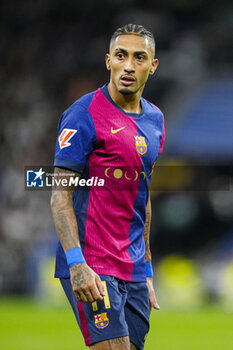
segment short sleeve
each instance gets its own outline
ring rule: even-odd
[[[162,136],[160,142],[159,154],[161,154],[163,151],[164,144],[165,138],[165,126],[164,119],[164,115],[162,115],[163,117],[163,122],[162,131],[163,129],[162,134]]]
[[[66,110],[63,114],[59,122],[58,127],[58,135],[55,150],[55,155],[54,166],[67,168],[78,172],[82,173],[87,162],[89,154],[92,152],[95,147],[96,141],[97,140],[95,127],[91,116],[86,107],[80,104],[76,103]]]

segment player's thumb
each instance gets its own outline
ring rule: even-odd
[[[102,296],[105,296],[105,289],[103,284],[99,276],[97,274],[96,277],[96,284],[99,291]]]

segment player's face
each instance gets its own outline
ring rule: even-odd
[[[135,35],[122,35],[117,37],[110,47],[110,53],[106,55],[106,63],[107,69],[111,71],[110,83],[122,94],[135,94],[139,91],[142,91],[149,75],[152,75],[155,71],[158,65],[158,59],[154,59],[154,49],[148,39]]]

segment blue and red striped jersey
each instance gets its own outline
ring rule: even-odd
[[[56,145],[54,166],[63,167],[81,173],[84,179],[104,179],[104,186],[78,187],[73,196],[73,205],[77,219],[79,235],[82,250],[87,264],[98,274],[110,275],[126,281],[146,281],[145,245],[143,235],[146,216],[146,205],[148,200],[150,179],[158,154],[162,152],[165,136],[163,113],[156,106],[141,97],[141,114],[125,113],[111,98],[106,85],[103,87],[82,97],[63,113],[58,126],[59,131]],[[55,277],[69,277],[69,271],[60,241],[57,249]]]

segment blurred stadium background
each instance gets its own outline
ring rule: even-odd
[[[231,1],[171,0],[144,1],[130,0],[67,1],[63,0],[9,1],[3,0],[0,5],[1,51],[0,81],[1,85],[0,177],[1,189],[0,205],[1,211],[0,234],[0,348],[4,350],[69,349],[85,349],[80,335],[57,280],[53,280],[54,256],[57,239],[49,208],[50,192],[24,192],[24,166],[52,165],[56,132],[56,126],[62,111],[82,95],[103,85],[108,79],[103,57],[108,48],[109,37],[116,28],[130,22],[142,24],[154,33],[157,45],[157,56],[161,62],[155,77],[149,80],[144,95],[164,111],[166,124],[166,146],[154,174],[151,194],[153,210],[151,246],[153,254],[156,288],[161,311],[152,313],[152,332],[149,336],[146,349],[179,350],[185,349],[206,350],[232,349],[233,311],[233,196],[232,177],[229,172],[233,163],[233,52],[232,48],[233,6]],[[196,165],[200,165],[210,176],[210,182],[201,187],[201,180],[196,173]],[[226,188],[220,188],[222,183],[227,184]]]

